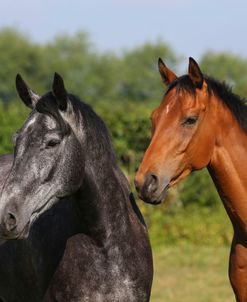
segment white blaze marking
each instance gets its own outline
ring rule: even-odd
[[[170,104],[168,104],[166,108],[166,114],[168,114],[170,110]]]

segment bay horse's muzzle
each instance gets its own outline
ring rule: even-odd
[[[165,189],[161,190],[160,189],[161,185],[159,179],[159,177],[154,173],[147,173],[144,177],[142,181],[138,178],[137,174],[136,177],[134,181],[136,189],[138,193],[138,196],[144,201],[148,203],[154,204],[158,204],[162,202],[162,201],[165,197],[168,186],[166,184]]]

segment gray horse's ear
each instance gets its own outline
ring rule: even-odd
[[[177,79],[177,77],[174,72],[167,68],[165,64],[161,58],[159,58],[158,62],[158,66],[161,77],[163,82],[167,85],[168,85],[172,82]]]
[[[18,93],[19,96],[26,106],[27,106],[32,109],[34,108],[36,104],[40,97],[40,96],[33,92],[28,86],[22,78],[20,74],[17,74],[16,79],[16,89]]]
[[[195,60],[191,57],[190,56],[189,61],[188,74],[193,83],[195,87],[201,89],[203,85],[203,81],[204,81],[203,75],[199,67],[199,66]]]
[[[53,93],[57,101],[58,106],[60,110],[65,111],[67,108],[67,103],[68,99],[67,92],[65,88],[63,79],[59,74],[55,72],[54,77],[52,88]]]

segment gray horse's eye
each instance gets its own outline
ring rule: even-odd
[[[48,147],[54,147],[58,145],[59,143],[60,145],[61,140],[59,139],[52,139],[48,140],[48,141],[46,145]]]

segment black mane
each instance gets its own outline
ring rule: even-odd
[[[225,83],[220,82],[212,78],[213,77],[203,76],[208,86],[208,93],[211,94],[213,93],[218,96],[222,103],[226,105],[232,113],[239,123],[242,128],[247,131],[247,111],[246,100],[232,92],[232,89]],[[168,88],[166,93],[168,93],[172,88],[176,87],[177,92],[184,90],[194,95],[195,95],[196,91],[195,87],[192,82],[188,75],[185,75],[178,78],[170,84]]]
[[[80,119],[80,114],[83,118],[83,121],[86,127],[84,128],[87,133],[88,148],[92,148],[92,153],[90,154],[91,158],[93,153],[97,159],[97,157],[102,157],[103,154],[108,154],[108,161],[111,157],[111,164],[116,163],[116,159],[115,152],[113,148],[111,137],[107,128],[105,124],[101,118],[92,110],[91,106],[81,101],[79,98],[72,94],[69,94],[69,98],[72,104],[74,113],[77,117],[78,122]]]

